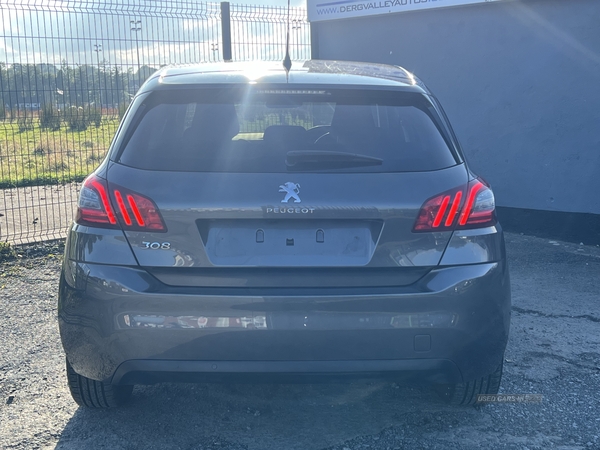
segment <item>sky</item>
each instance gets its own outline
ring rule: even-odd
[[[268,0],[260,2],[256,2],[248,1],[240,0],[242,1],[233,1],[230,3],[240,4],[255,5],[276,6],[287,7],[287,0]],[[291,0],[290,3],[292,7],[301,7],[306,8],[306,0]]]
[[[0,0],[0,63],[49,63],[57,65],[64,61],[70,64],[101,64],[131,66],[195,62],[219,59],[221,52],[221,35],[218,3],[207,4],[185,0],[13,0],[9,5]],[[259,2],[239,0],[232,3],[232,9],[240,19],[232,22],[232,35],[234,59],[242,60],[283,58],[286,27],[283,14],[288,0],[268,0]],[[292,17],[291,44],[293,57],[305,59],[309,45],[309,29],[304,11]],[[305,0],[291,0],[291,7],[305,7]],[[249,5],[236,9],[234,5]],[[277,11],[263,8],[278,7]],[[191,10],[191,4],[200,6]],[[263,7],[258,11],[251,6]]]

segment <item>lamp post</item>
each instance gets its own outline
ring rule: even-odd
[[[297,31],[293,34],[295,34],[296,40],[295,38],[296,52],[296,59],[301,59],[299,54],[300,52],[300,48],[299,41],[300,31],[299,31],[302,27],[303,24],[301,20],[296,19],[292,19],[292,29]]]
[[[102,105],[101,86],[100,65],[100,52],[102,52],[102,44],[94,44],[94,52],[96,52],[97,56],[98,77],[99,85],[98,87],[99,91],[99,97],[100,109],[102,109]]]
[[[130,20],[130,31],[135,33],[135,37],[137,57],[138,75],[138,89],[141,84],[140,73],[141,66],[140,65],[139,43],[138,38],[138,32],[142,30],[142,24],[141,20]]]

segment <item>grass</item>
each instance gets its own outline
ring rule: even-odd
[[[0,189],[19,186],[58,184],[82,180],[98,166],[105,156],[119,123],[119,118],[102,118],[100,127],[91,126],[85,131],[70,131],[64,122],[59,130],[55,131],[40,128],[38,119],[34,117],[32,126],[24,130],[20,129],[17,121],[0,121]]]
[[[102,117],[99,128],[92,124],[85,131],[71,131],[64,121],[59,130],[53,131],[40,128],[40,121],[38,116],[0,121],[0,189],[26,186],[60,184],[82,180],[98,166],[105,156],[119,123],[119,118],[115,115]],[[242,120],[241,129],[245,132],[262,131],[269,125],[282,123],[310,128],[312,124],[301,116],[293,117],[288,113],[282,116],[271,112],[259,114]]]

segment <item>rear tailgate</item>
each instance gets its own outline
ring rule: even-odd
[[[394,173],[249,173],[148,171],[113,163],[108,173],[109,181],[151,198],[156,204],[166,224],[167,232],[124,231],[139,263],[167,285],[279,287],[394,286],[411,284],[439,263],[452,231],[414,233],[413,227],[421,206],[430,197],[467,183],[467,171],[462,164],[438,171]]]

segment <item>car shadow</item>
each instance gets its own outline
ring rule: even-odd
[[[355,381],[351,383],[303,384],[162,384],[135,387],[131,402],[121,408],[109,410],[78,409],[63,430],[56,449],[105,448],[117,449],[127,448],[282,449],[320,449],[330,447],[361,435],[375,435],[392,426],[405,426],[417,434],[421,425],[447,427],[449,422],[435,417],[449,414],[458,418],[477,414],[474,408],[455,409],[444,404],[430,386],[415,384],[398,384],[387,381]]]

